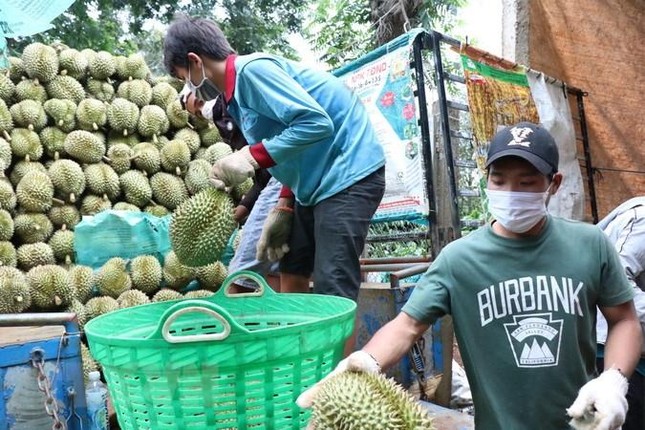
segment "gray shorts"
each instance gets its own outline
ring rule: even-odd
[[[289,242],[290,251],[281,259],[280,272],[308,277],[313,274],[314,293],[334,295],[349,298],[353,300],[357,299],[361,281],[360,274],[359,258],[363,250],[370,222],[382,198],[385,187],[384,166],[353,185],[313,206],[303,206],[296,204],[294,210],[294,221]]]
[[[278,263],[266,262],[262,262],[256,259],[256,251],[257,243],[260,237],[264,223],[270,211],[276,204],[278,200],[282,186],[275,178],[271,178],[264,189],[260,193],[243,227],[241,240],[228,268],[230,274],[242,270],[249,270],[264,275],[278,271]],[[252,288],[255,284],[243,280],[238,283]]]

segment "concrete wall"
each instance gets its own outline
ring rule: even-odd
[[[520,63],[527,47],[521,41],[528,22],[528,63],[530,67],[562,80],[590,93],[585,99],[586,115],[590,136],[593,165],[601,169],[595,178],[600,218],[621,202],[636,195],[645,195],[645,0],[519,0],[514,4],[518,21],[515,25],[516,31],[515,56]],[[512,55],[505,49],[504,56],[508,58]],[[514,6],[505,1],[505,8]],[[642,172],[631,173],[624,170]],[[622,172],[604,169],[622,170]]]

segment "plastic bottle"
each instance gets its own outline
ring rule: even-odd
[[[108,430],[109,426],[107,406],[107,387],[100,379],[100,374],[97,370],[89,373],[89,380],[86,389],[86,397],[88,416],[90,425],[89,430]]]

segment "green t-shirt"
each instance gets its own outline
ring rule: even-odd
[[[477,430],[569,429],[566,408],[572,404],[580,387],[594,376],[596,351],[596,305],[607,306],[622,304],[632,299],[633,293],[613,247],[596,226],[549,216],[541,234],[534,238],[515,240],[498,236],[488,225],[445,247],[430,268],[423,276],[402,311],[416,319],[429,324],[447,313],[453,316],[455,332],[472,391],[475,408],[475,422]]]

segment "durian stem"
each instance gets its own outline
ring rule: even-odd
[[[98,131],[99,128],[97,124],[94,122],[92,125],[93,129],[96,131]]]
[[[125,129],[123,131],[123,136],[126,137],[128,136],[128,131],[129,130]]]
[[[158,139],[156,134],[153,134],[153,143],[157,144],[158,143]]]
[[[63,224],[61,227],[61,231],[66,231],[67,229],[67,224]]]
[[[72,262],[70,255],[66,255],[65,258],[65,263],[66,265],[70,265]]]
[[[64,69],[60,71],[60,75],[65,76],[66,76],[68,72],[66,71],[68,70]]]
[[[61,118],[58,122],[58,126],[61,127],[64,125],[64,122]]]
[[[104,156],[103,155],[102,160],[108,163],[111,163],[112,161],[111,159],[106,156]]]
[[[29,124],[27,128],[29,129],[27,130],[33,131],[34,129],[34,128],[33,124]]]
[[[27,154],[25,157],[25,162],[29,163],[31,160],[30,161],[30,156]]]
[[[70,193],[69,199],[71,203],[75,203],[76,201],[76,197],[74,193]]]
[[[181,170],[179,166],[177,166],[175,172],[177,176],[181,176]]]
[[[188,121],[187,125],[190,129],[194,130],[194,126],[189,122]]]
[[[61,306],[62,302],[63,303],[62,299],[58,296],[55,296],[54,298],[54,302],[56,305],[57,306]]]
[[[35,85],[39,85],[40,84],[38,78],[34,78],[33,82]]]
[[[9,142],[11,141],[11,137],[7,131],[5,130],[3,130],[3,135],[6,141],[7,140]]]
[[[65,202],[62,200],[56,198],[52,198],[52,202],[56,204],[61,206],[65,205]]]
[[[57,151],[55,151],[54,156],[54,161],[55,161],[59,160],[60,156],[59,152]]]

